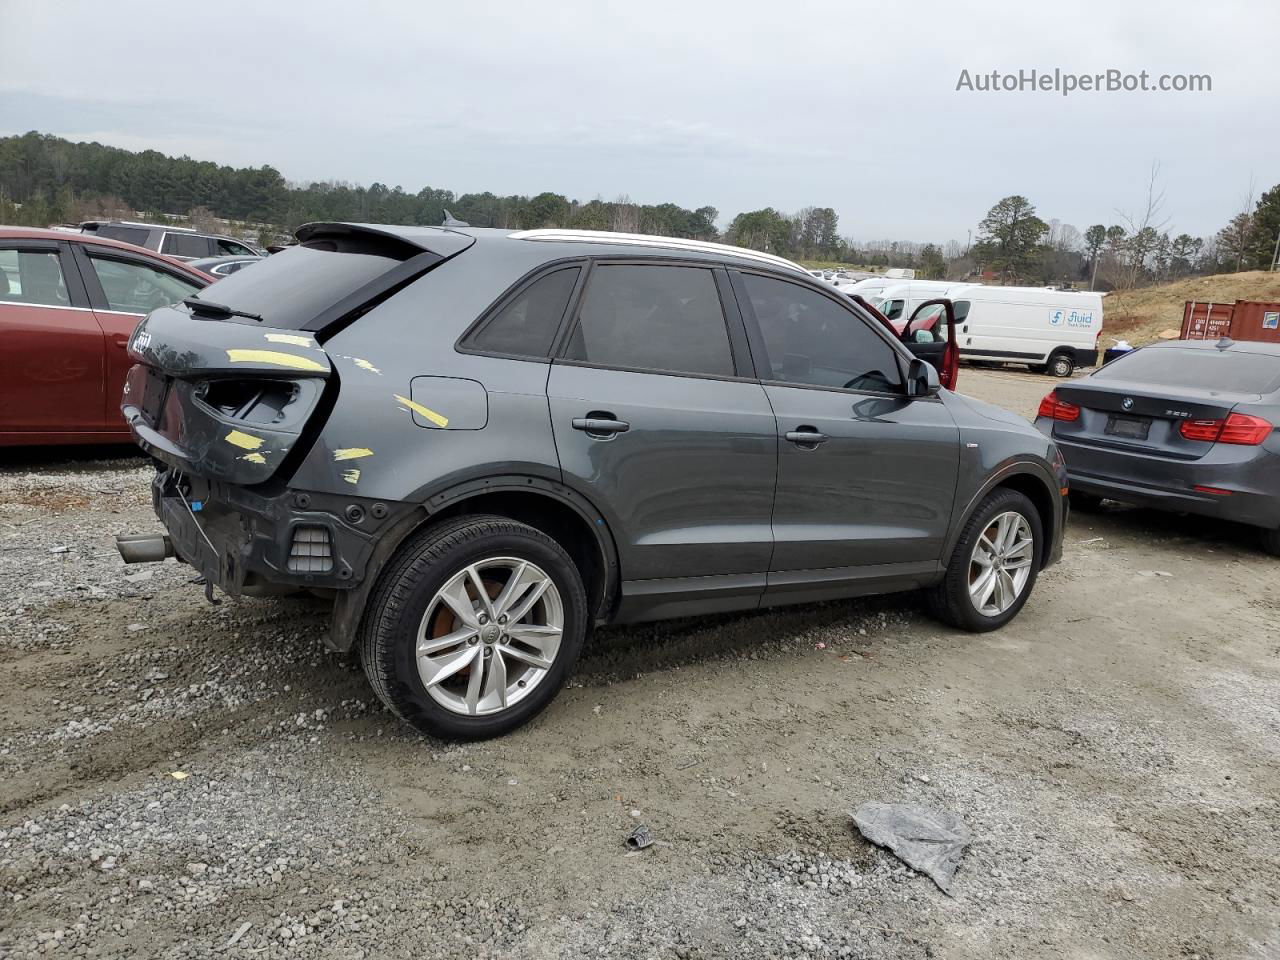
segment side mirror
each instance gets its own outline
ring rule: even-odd
[[[907,386],[908,397],[917,398],[936,396],[940,389],[940,381],[937,371],[932,364],[918,358],[914,358],[908,363]]]

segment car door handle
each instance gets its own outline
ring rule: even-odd
[[[819,432],[812,427],[798,429],[794,431],[790,431],[785,434],[785,439],[793,443],[803,446],[816,446],[828,440],[828,436]]]
[[[630,428],[629,423],[609,417],[586,417],[584,418],[574,418],[571,422],[573,429],[585,432],[590,436],[601,438],[607,438],[617,434],[627,432]]]

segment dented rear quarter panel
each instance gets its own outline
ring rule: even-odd
[[[527,476],[558,482],[561,478],[546,396],[549,363],[459,353],[455,341],[505,290],[538,265],[555,258],[544,244],[501,244],[503,256],[459,257],[434,270],[323,343],[338,380],[339,399],[320,433],[290,481],[292,488],[382,500],[422,503],[437,493],[481,476]]]

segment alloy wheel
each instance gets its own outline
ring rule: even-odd
[[[559,590],[546,571],[530,561],[509,557],[493,557],[470,564],[447,581],[429,602],[416,635],[416,658],[419,676],[429,696],[454,713],[472,716],[492,714],[507,709],[528,695],[545,677],[554,664],[564,630],[564,607]]]
[[[995,617],[1007,611],[1023,593],[1031,573],[1035,539],[1027,518],[1017,511],[1007,511],[994,517],[980,535],[970,558],[968,581],[970,597],[975,609],[984,616]]]

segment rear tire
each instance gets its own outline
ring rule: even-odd
[[[1276,556],[1280,556],[1280,529],[1265,529],[1261,531],[1263,549],[1270,554]]]
[[[530,720],[553,700],[580,655],[588,622],[586,595],[579,572],[564,548],[540,530],[501,516],[472,516],[446,521],[417,533],[385,568],[371,597],[359,640],[361,660],[374,692],[393,713],[423,732],[447,739],[483,739],[506,734]],[[526,611],[521,605],[538,587],[542,590]]]
[[[1047,367],[1049,373],[1054,376],[1060,378],[1066,378],[1071,376],[1075,369],[1075,363],[1074,358],[1069,354],[1064,352],[1055,354],[1050,357]]]
[[[926,591],[926,600],[931,613],[940,620],[953,626],[974,632],[985,632],[1000,628],[1014,618],[1025,604],[1034,587],[1040,565],[1044,535],[1038,511],[1024,494],[1008,488],[997,488],[981,502],[965,525],[954,549],[944,579]],[[992,605],[1001,609],[979,609],[978,602],[983,592],[983,578],[992,567],[983,565],[981,559],[986,551],[984,544],[994,544],[1006,555],[1000,562],[994,576],[1000,583],[995,586],[1002,591],[1006,589],[1002,573],[1017,586],[1012,601],[1003,606],[991,598]],[[1011,520],[1016,538],[1009,538],[1009,546],[1025,544],[1026,534],[1030,535],[1030,547],[1018,546],[1016,550],[1005,550],[997,529],[1006,517],[1021,518],[1021,523]],[[1025,579],[1017,575],[1024,568],[1013,564],[1027,559]]]

